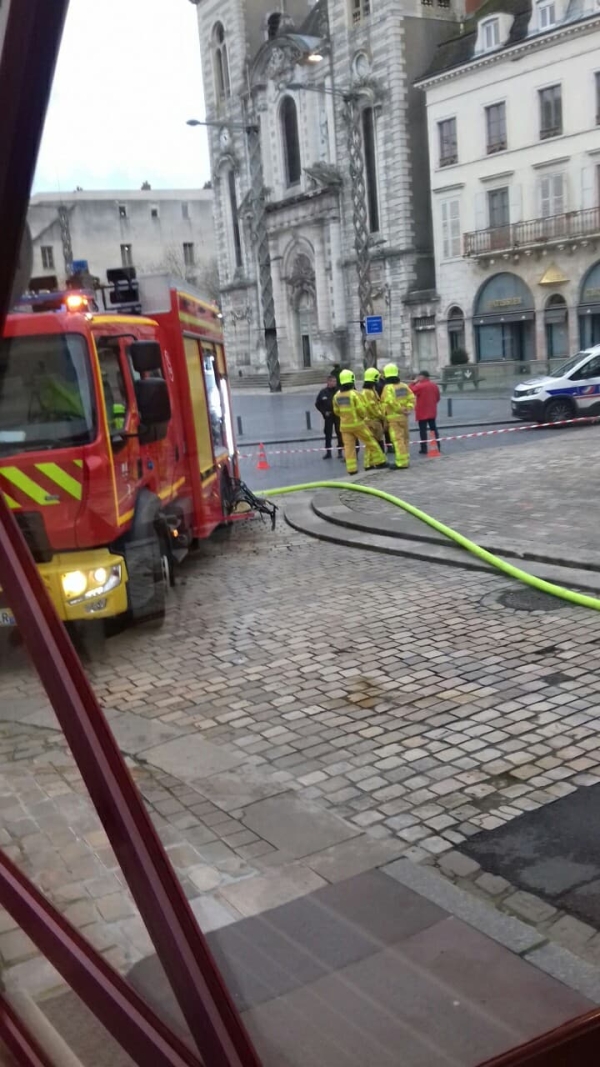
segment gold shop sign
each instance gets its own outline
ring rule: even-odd
[[[514,307],[522,305],[522,297],[510,297],[506,298],[493,300],[489,302],[489,308],[501,308]]]

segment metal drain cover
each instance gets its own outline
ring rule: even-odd
[[[528,587],[508,589],[498,595],[497,602],[503,606],[512,610],[533,612],[538,611],[550,612],[568,606],[567,602],[561,599]]]

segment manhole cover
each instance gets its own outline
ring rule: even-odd
[[[498,595],[497,600],[502,606],[515,610],[532,612],[537,611],[553,611],[567,606],[567,602],[557,598],[528,587],[517,589],[509,589]]]

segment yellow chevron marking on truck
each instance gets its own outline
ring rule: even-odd
[[[77,500],[81,500],[82,496],[82,488],[81,484],[58,465],[50,462],[45,462],[36,464],[36,469],[40,471],[43,475],[60,487],[67,493]]]
[[[29,497],[36,503],[42,506],[46,506],[58,504],[59,500],[51,496],[46,489],[40,486],[29,477],[16,467],[11,466],[0,468],[0,474],[25,495]]]
[[[7,493],[2,493],[4,500],[10,509],[14,510],[20,508],[20,505],[11,497]]]

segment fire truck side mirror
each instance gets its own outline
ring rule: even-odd
[[[138,341],[131,342],[129,348],[129,352],[134,370],[140,374],[162,370],[162,358],[161,347],[159,343],[155,341]]]
[[[171,406],[167,382],[161,378],[146,378],[135,383],[135,390],[140,422],[139,438],[142,443],[163,439],[166,434],[168,424],[171,418]]]

